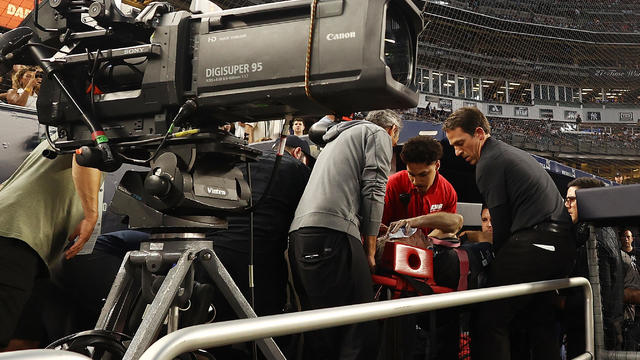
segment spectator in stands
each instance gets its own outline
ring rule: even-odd
[[[36,106],[37,97],[42,80],[43,73],[39,68],[29,67],[24,67],[14,74],[13,79],[13,88],[7,92],[7,103],[15,105],[24,106],[35,110]]]
[[[413,218],[423,215],[442,211],[456,214],[457,204],[457,194],[451,184],[438,172],[442,155],[442,145],[430,136],[417,136],[408,140],[403,146],[400,156],[405,164],[407,169],[390,176],[386,187],[384,213],[381,221],[385,225],[401,219]],[[423,229],[426,236],[432,229]]]
[[[295,214],[289,234],[289,256],[294,282],[303,310],[308,310],[373,301],[373,295],[370,271],[375,267],[376,240],[384,206],[384,193],[392,159],[392,146],[397,143],[401,122],[399,115],[391,110],[369,112],[365,121],[358,120],[341,122],[330,127],[322,139],[328,143],[320,154]],[[375,359],[377,355],[377,325],[374,321],[305,333],[304,359]]]
[[[292,129],[293,135],[300,136],[304,135],[305,126],[302,118],[295,118],[293,121],[292,125]]]
[[[609,350],[619,350],[622,345],[623,303],[623,268],[616,231],[610,227],[594,226],[597,248],[602,305],[605,339],[605,347]],[[576,191],[580,189],[603,187],[604,183],[598,179],[585,177],[575,179],[569,183],[565,200],[565,205],[575,226],[578,249],[576,260],[572,276],[590,277],[587,262],[587,251],[586,244],[590,235],[590,224],[579,220]],[[567,356],[573,358],[584,352],[584,317],[582,312],[584,301],[581,292],[577,292],[567,297],[566,311],[567,323]]]
[[[562,203],[562,198],[549,174],[527,153],[492,138],[488,121],[476,107],[463,107],[454,112],[443,124],[443,129],[457,156],[461,156],[472,165],[476,165],[476,182],[483,198],[486,202],[492,217],[493,239],[496,256],[488,271],[487,286],[496,286],[566,277],[573,259],[574,246],[571,234],[571,220]],[[516,315],[523,314],[527,316],[532,346],[530,350],[534,359],[560,359],[550,294],[541,294],[479,304],[477,311],[474,315],[472,353],[473,359],[510,359],[509,326]]]

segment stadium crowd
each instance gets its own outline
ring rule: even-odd
[[[490,117],[489,120],[497,138],[511,143],[515,134],[528,142],[544,145],[572,145],[577,147],[581,143],[586,145],[597,144],[612,149],[631,149],[640,150],[640,129],[636,127],[631,127],[618,125],[604,126],[583,125],[578,128],[575,123],[568,123],[544,119],[538,120],[506,118]]]
[[[634,1],[617,0],[611,1],[597,1],[581,2],[557,0],[517,1],[493,0],[470,0],[466,2],[453,1],[453,4],[483,14],[513,21],[533,23],[565,28],[602,32],[640,33],[640,26],[637,21],[633,21],[635,15],[639,10],[638,3]]]

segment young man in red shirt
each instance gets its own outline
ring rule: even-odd
[[[456,214],[457,195],[451,184],[442,176],[438,173],[442,151],[442,145],[430,136],[417,136],[408,140],[404,145],[400,155],[407,169],[396,173],[389,177],[386,189],[384,210],[382,223],[388,225],[394,221],[405,219],[442,211]],[[431,229],[422,229],[427,236]]]

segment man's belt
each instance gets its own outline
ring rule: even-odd
[[[561,233],[570,232],[572,225],[568,223],[545,222],[543,222],[533,226],[532,228],[537,231],[546,232],[557,233]]]

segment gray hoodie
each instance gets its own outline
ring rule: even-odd
[[[323,138],[328,143],[320,154],[314,167],[311,176],[296,210],[294,218],[290,228],[290,232],[306,227],[319,227],[328,228],[344,232],[358,239],[362,236],[378,234],[384,206],[384,198],[392,154],[392,143],[391,138],[384,129],[368,121],[350,121],[340,123],[330,128]]]

